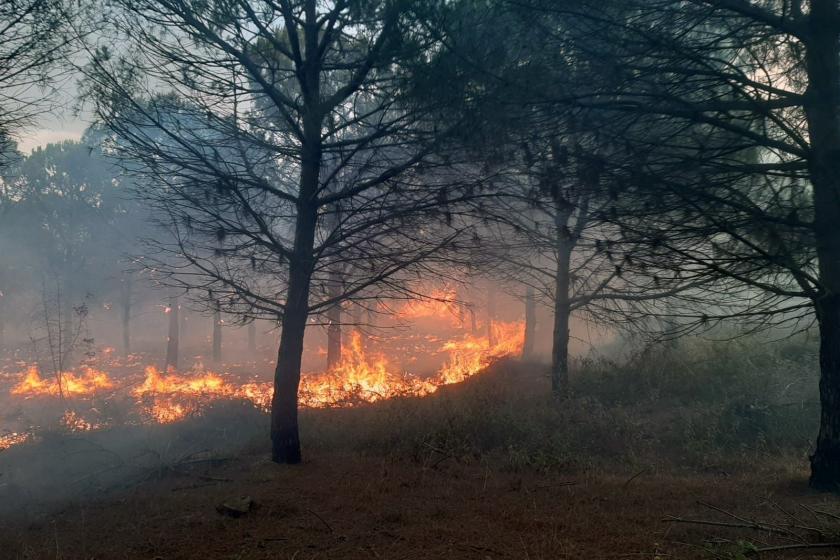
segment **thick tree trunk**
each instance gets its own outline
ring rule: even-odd
[[[302,70],[302,80],[306,86],[305,104],[307,108],[303,116],[303,140],[301,148],[301,173],[297,200],[293,251],[289,261],[288,291],[282,319],[282,328],[275,372],[271,416],[272,460],[278,463],[296,464],[301,462],[301,453],[298,422],[298,395],[305,330],[309,314],[309,298],[312,274],[315,266],[314,253],[315,233],[318,220],[318,207],[316,203],[322,157],[321,130],[323,119],[320,107],[320,86],[316,55],[319,31],[317,25],[314,0],[305,5],[306,19],[305,30],[307,59]]]
[[[174,369],[178,369],[179,363],[180,322],[179,317],[180,312],[179,305],[179,297],[172,295],[169,300],[169,320],[166,355],[164,370]]]
[[[815,302],[816,312],[820,328],[820,391],[821,409],[820,428],[814,453],[811,458],[811,487],[840,491],[840,230],[837,225],[840,221],[840,12],[836,0],[812,0],[806,40],[806,58],[809,84],[805,105],[811,148],[809,160],[809,171],[814,193],[816,242],[822,292]]]
[[[219,304],[217,302],[214,309],[213,318],[212,349],[212,359],[214,363],[220,363],[222,359],[222,318]]]
[[[303,205],[299,205],[295,238],[296,256],[290,261],[288,295],[282,321],[282,327],[274,380],[274,393],[272,401],[271,420],[272,460],[278,463],[296,464],[301,462],[301,454],[298,421],[298,395],[305,330],[309,312],[309,294],[312,270],[312,250],[317,216],[314,209],[306,212],[301,212]]]
[[[131,335],[130,331],[131,311],[132,285],[132,281],[130,276],[126,275],[122,284],[121,311],[122,333],[122,350],[124,356],[128,356],[131,352]]]
[[[522,358],[526,360],[532,359],[534,354],[535,337],[537,324],[536,313],[536,302],[534,290],[531,286],[526,288],[525,301],[525,327],[524,340],[522,352]]]

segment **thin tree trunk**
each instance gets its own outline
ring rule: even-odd
[[[6,319],[6,313],[4,295],[0,291],[0,354],[1,356],[5,349],[5,341]]]
[[[816,245],[822,294],[815,301],[816,313],[820,328],[820,393],[821,409],[820,428],[814,453],[811,457],[811,487],[840,491],[840,230],[837,225],[840,221],[840,43],[840,10],[835,0],[812,0],[806,44],[806,59],[809,82],[805,108],[811,145],[809,172],[814,191]]]
[[[327,310],[326,316],[328,321],[327,332],[327,369],[331,369],[337,366],[341,362],[342,348],[342,310],[340,304],[336,304]],[[337,264],[332,264],[329,275],[329,284],[328,289],[330,298],[335,298],[339,296],[341,292],[341,276],[339,268]],[[330,227],[337,227],[338,220],[337,211],[333,209],[332,217]]]
[[[132,281],[130,275],[125,275],[122,287],[122,312],[121,316],[122,322],[122,348],[124,356],[128,356],[131,352],[131,335],[130,330],[131,310],[132,288]]]
[[[525,302],[525,327],[524,340],[522,354],[522,359],[529,360],[533,358],[537,323],[536,312],[536,302],[534,290],[531,286],[526,287]]]
[[[557,260],[557,267],[555,276],[554,315],[551,373],[552,391],[557,396],[565,396],[568,392],[569,378],[568,353],[569,341],[569,321],[571,312],[570,291],[571,256],[574,246],[574,242],[568,225],[571,218],[572,208],[569,203],[561,199],[555,199],[555,227]]]
[[[178,370],[179,364],[179,354],[180,328],[179,313],[180,309],[178,296],[172,295],[169,299],[169,322],[165,363],[164,370],[174,369]]]
[[[496,289],[494,284],[491,281],[488,285],[487,294],[486,317],[486,333],[488,344],[491,347],[495,346],[496,341],[494,325],[494,321],[496,314]]]
[[[555,395],[561,396],[566,394],[568,390],[568,358],[569,336],[569,320],[571,311],[569,293],[569,279],[570,251],[562,250],[558,262],[555,286],[553,338],[552,343],[552,357],[551,372],[552,390]]]
[[[332,369],[340,363],[342,352],[342,338],[341,315],[341,307],[337,305],[329,309],[327,313],[328,324],[327,331],[327,369]]]
[[[248,339],[248,350],[252,358],[254,358],[254,354],[257,350],[256,335],[256,324],[254,319],[248,323],[247,331]]]
[[[220,306],[218,302],[215,302],[215,306],[213,316],[212,350],[212,359],[214,363],[220,363],[222,359],[222,320]]]

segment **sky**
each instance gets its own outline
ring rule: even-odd
[[[69,76],[56,85],[56,91],[50,94],[50,107],[45,109],[36,117],[31,125],[17,132],[18,149],[25,154],[31,153],[34,148],[69,139],[79,140],[90,121],[90,115],[83,111],[81,115],[77,115],[77,90],[75,76]]]

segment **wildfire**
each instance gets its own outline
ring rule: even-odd
[[[77,375],[71,372],[64,372],[48,380],[42,378],[38,366],[32,365],[27,370],[22,379],[10,392],[14,395],[23,395],[28,397],[37,396],[91,396],[100,391],[114,388],[114,384],[106,373],[89,367],[83,367],[81,373]]]
[[[421,299],[410,300],[401,307],[395,314],[399,319],[415,321],[419,319],[427,319],[431,318],[445,320],[454,325],[460,323],[461,309],[457,302],[457,294],[454,288],[435,289],[427,296]]]
[[[302,378],[299,396],[302,406],[317,408],[346,405],[351,405],[357,402],[375,402],[382,399],[405,395],[423,396],[435,390],[430,383],[404,373],[399,373],[382,354],[368,355],[365,351],[360,333],[355,330],[351,336],[349,348],[344,350],[341,361],[332,369],[322,374],[310,374]]]
[[[317,408],[351,406],[404,396],[422,397],[434,393],[442,386],[461,382],[482,372],[494,361],[505,356],[518,354],[524,342],[524,327],[522,322],[500,323],[491,325],[491,336],[479,336],[467,333],[447,340],[437,336],[422,336],[421,351],[442,364],[432,376],[413,375],[381,353],[367,348],[362,336],[358,331],[353,331],[343,349],[342,360],[327,372],[303,374],[298,398],[302,407]],[[162,371],[153,366],[147,366],[133,377],[130,373],[125,376],[118,387],[105,372],[89,367],[82,367],[78,373],[66,372],[54,378],[43,378],[36,365],[27,368],[17,384],[12,387],[10,394],[27,398],[39,396],[85,399],[105,390],[132,397],[139,415],[137,422],[170,423],[201,412],[209,405],[220,400],[243,399],[263,410],[269,410],[273,392],[273,383],[251,379],[244,380],[230,374],[208,371],[198,364],[189,372]],[[79,406],[73,405],[74,410],[67,409],[60,422],[71,431],[84,431],[102,428],[109,423],[108,419],[89,420],[78,414]],[[0,450],[31,440],[32,432],[8,432],[0,437]],[[431,308],[421,301],[412,313]],[[122,367],[135,367],[135,361],[124,363]],[[374,347],[374,340],[367,344]]]

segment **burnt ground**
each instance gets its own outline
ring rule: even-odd
[[[457,388],[432,398],[379,405],[356,411],[319,411],[303,415],[306,461],[300,466],[273,465],[263,451],[262,422],[236,424],[233,435],[243,445],[197,452],[177,451],[179,438],[155,442],[156,459],[110,480],[94,474],[111,472],[115,455],[127,456],[126,450],[100,452],[109,442],[96,442],[102,464],[73,465],[74,458],[93,454],[59,446],[11,450],[0,457],[0,471],[18,483],[0,483],[0,559],[105,560],[385,558],[553,559],[646,558],[743,558],[754,547],[787,545],[795,541],[769,531],[667,522],[669,516],[748,526],[752,520],[823,529],[827,535],[840,525],[840,498],[808,490],[804,458],[750,449],[728,464],[720,461],[723,452],[705,461],[674,448],[670,439],[608,437],[607,431],[648,430],[642,419],[592,412],[593,405],[585,400],[586,415],[574,426],[566,416],[551,417],[535,412],[548,401],[522,402],[544,392],[540,380],[527,383],[521,373],[485,379],[474,388]],[[501,419],[515,437],[570,429],[588,440],[567,439],[550,447],[502,438],[492,422]],[[839,558],[840,549],[824,548],[762,553],[759,558]],[[23,469],[35,479],[55,478],[45,496],[23,487]],[[96,481],[77,494],[51,500],[50,495],[82,481]],[[513,427],[508,408],[531,415],[524,426]],[[654,424],[665,429],[667,412],[657,408]],[[515,386],[517,398],[512,403],[503,399]],[[223,504],[248,512],[218,511]],[[584,431],[580,426],[594,424],[601,432]],[[721,548],[714,544],[726,540],[734,544]],[[598,445],[586,445],[599,432]],[[218,435],[218,425],[203,432]],[[535,388],[530,397],[522,386]]]

